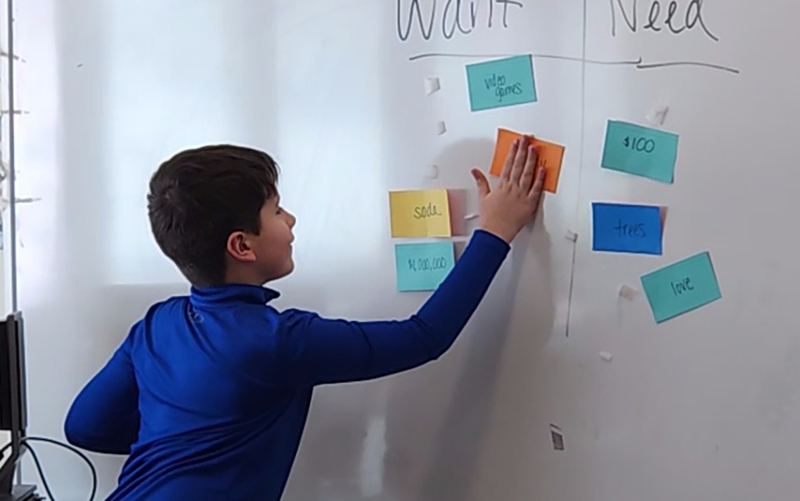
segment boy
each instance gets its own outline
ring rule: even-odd
[[[481,171],[472,169],[480,197],[480,225],[454,269],[416,314],[403,321],[359,322],[324,319],[311,312],[292,309],[280,312],[267,304],[279,294],[262,286],[293,271],[292,250],[294,216],[281,207],[277,187],[277,166],[266,153],[235,146],[209,146],[180,153],[163,163],[151,179],[148,205],[151,228],[158,244],[192,284],[190,294],[155,304],[134,327],[110,360],[80,392],[66,417],[65,432],[69,443],[94,452],[129,455],[110,500],[280,500],[301,438],[314,385],[371,379],[408,370],[438,358],[450,347],[478,305],[509,249],[509,243],[538,210],[545,170],[534,176],[536,155],[527,138],[513,145],[497,187],[493,191]]]

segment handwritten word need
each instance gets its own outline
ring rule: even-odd
[[[719,42],[719,38],[710,31],[703,17],[703,0],[692,0],[682,6],[678,1],[674,0],[651,0],[648,15],[640,21],[644,21],[642,30],[649,30],[653,32],[663,32],[678,35],[699,28],[708,38]],[[624,0],[610,0],[612,31],[612,35],[616,36],[617,17],[618,11],[631,33],[636,33],[640,25],[639,15],[637,11],[639,0],[632,0],[626,8]]]

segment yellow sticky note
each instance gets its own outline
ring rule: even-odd
[[[451,221],[447,190],[413,190],[409,191],[390,191],[391,231],[393,237],[448,237],[452,236]]]

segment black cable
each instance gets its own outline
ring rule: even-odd
[[[23,444],[31,454],[37,466],[44,487],[51,499],[55,501],[50,491],[43,473],[43,469],[35,452],[26,442],[31,441],[35,441],[52,444],[66,449],[74,453],[82,458],[90,468],[92,477],[92,490],[90,496],[89,501],[94,501],[98,486],[98,480],[96,468],[88,457],[82,452],[76,448],[67,444],[58,441],[53,439],[42,437],[25,437],[21,440]],[[0,448],[0,459],[4,456],[5,451],[12,447],[12,442]]]
[[[23,446],[27,449],[31,456],[34,462],[43,485],[45,490],[51,501],[56,501],[51,491],[43,470],[43,468],[37,454],[34,449],[31,445],[23,442]]]
[[[92,477],[92,490],[90,496],[89,501],[94,501],[98,486],[98,478],[96,468],[88,457],[78,449],[72,446],[56,440],[44,437],[25,437],[22,442],[40,442],[55,445],[66,449],[78,455],[90,468]],[[47,489],[47,485],[42,476],[46,491]],[[33,453],[32,449],[28,446],[28,450]]]

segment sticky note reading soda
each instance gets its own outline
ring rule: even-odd
[[[701,307],[718,300],[722,297],[709,253],[704,252],[641,277],[641,281],[653,313],[656,322],[660,323]]]
[[[397,277],[397,291],[426,291],[435,290],[446,277],[455,265],[454,248],[452,241],[412,244],[399,244],[395,246],[395,250]]]
[[[537,96],[531,54],[466,65],[471,111],[478,111],[527,103],[536,102]]]
[[[673,183],[678,144],[678,135],[619,121],[609,121],[607,126],[604,151],[602,161],[602,167],[608,169],[615,170],[649,178],[666,183]]]
[[[662,255],[662,235],[661,208],[656,206],[631,205],[603,203],[592,203],[593,219],[593,250],[598,251]]]
[[[412,190],[410,191],[394,191],[390,193],[391,229],[392,237],[448,237],[452,235],[451,222],[447,190]]]
[[[556,193],[558,185],[563,158],[566,147],[538,139],[533,139],[532,144],[537,147],[538,156],[537,163],[537,168],[544,168],[546,171],[546,176],[544,184],[544,190],[552,193]],[[495,150],[491,168],[489,173],[496,176],[501,175],[508,154],[515,139],[522,139],[523,135],[501,127],[498,131]]]

